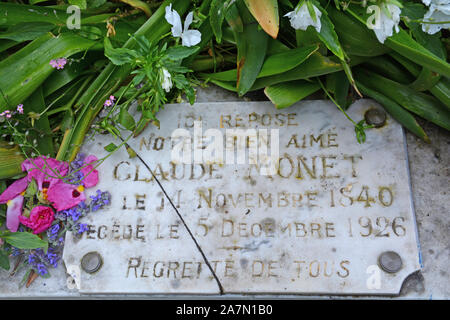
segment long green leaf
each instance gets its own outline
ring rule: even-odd
[[[433,71],[439,74],[445,75],[446,77],[450,77],[450,64],[443,60],[438,57],[432,53],[412,39],[410,35],[405,31],[401,29],[400,32],[387,39],[385,43],[386,45],[399,53],[421,65],[428,68]]]
[[[0,110],[2,111],[23,102],[36,88],[40,86],[45,79],[53,72],[58,72],[53,69],[49,63],[51,59],[56,59],[62,57],[69,57],[73,54],[93,47],[97,43],[71,33],[64,33],[55,38],[52,34],[46,34],[38,38],[11,56],[0,62]]]
[[[407,86],[401,84],[378,75],[374,73],[359,68],[357,74],[357,79],[367,87],[372,89],[378,92],[399,104],[404,108],[450,131],[450,112],[435,98],[420,92],[417,92]]]
[[[267,49],[268,37],[266,33],[258,29],[258,25],[254,24],[246,24],[244,27],[244,32],[238,34],[237,46],[238,48],[238,59],[237,68],[238,72],[237,77],[237,90],[239,95],[241,96],[247,92],[252,86],[261,70],[265,57]]]
[[[369,57],[382,55],[391,50],[381,44],[380,44],[373,33],[365,26],[361,26],[360,22],[347,14],[345,11],[340,11],[333,8],[333,6],[328,6],[327,9],[328,15],[333,23],[341,44],[346,53],[350,55],[365,56]]]
[[[316,43],[315,45],[292,49],[288,51],[276,54],[270,56],[265,60],[260,72],[257,77],[259,78],[283,73],[303,63],[307,59],[315,52],[320,48]]]
[[[404,30],[400,28],[399,32],[387,38],[384,44],[398,53],[435,72],[447,76],[445,77],[450,77],[450,64],[440,58],[416,41]],[[360,23],[365,25],[365,19],[356,12],[361,10],[361,8],[356,9],[346,9],[354,17],[360,21]]]
[[[298,66],[308,59],[312,54],[318,50],[318,44],[292,49],[268,56],[264,62],[260,72],[256,78],[260,78],[283,73],[292,69]],[[216,73],[206,74],[202,74],[203,77],[221,81],[237,81],[237,69],[233,69]]]
[[[9,145],[5,142],[0,142],[0,179],[4,179],[14,177],[22,172],[21,168],[21,164],[25,159],[20,151],[18,146],[13,147]]]
[[[11,26],[20,23],[29,23],[33,22],[44,23],[50,23],[57,26],[65,27],[67,20],[71,15],[67,13],[65,8],[47,7],[42,6],[7,3],[0,3],[0,26],[4,25]],[[105,22],[108,18],[116,14],[111,14],[89,15],[82,13],[80,23],[82,25]]]
[[[296,80],[306,79],[323,75],[343,70],[343,68],[341,64],[329,58],[323,56],[317,52],[315,52],[302,64],[282,74],[275,75],[258,79],[257,80],[251,89],[252,90],[257,90],[268,86],[287,81]]]
[[[30,138],[37,140],[37,148],[41,154],[52,157],[54,157],[54,148],[52,138],[52,134],[48,117],[46,113],[40,114],[46,109],[45,101],[44,100],[42,86],[41,86],[36,90],[34,91],[30,97],[25,100],[24,105],[24,110],[26,113],[30,111],[42,115],[34,122],[34,126],[37,130],[37,132],[34,131],[30,132]]]
[[[3,268],[5,270],[9,270],[10,268],[9,258],[7,254],[2,250],[1,251],[1,246],[0,249],[0,268]]]
[[[413,115],[403,108],[398,104],[394,101],[374,90],[370,88],[363,84],[363,82],[358,81],[358,85],[361,91],[366,95],[372,98],[380,103],[383,107],[389,114],[406,128],[414,134],[425,141],[429,143],[430,139],[422,128],[417,122]]]
[[[42,240],[36,235],[26,232],[14,232],[4,231],[0,233],[0,238],[2,238],[9,244],[19,249],[28,249],[45,248],[49,245],[47,242]]]
[[[314,82],[310,82],[303,80],[298,80],[294,81],[286,82],[270,86],[265,88],[264,92],[269,99],[270,99],[277,109],[282,109],[290,106],[317,91],[321,88],[320,85]]]

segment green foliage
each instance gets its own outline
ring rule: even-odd
[[[42,240],[36,235],[26,232],[20,232],[0,231],[0,238],[1,238],[10,245],[19,249],[30,249],[43,248],[46,250],[48,243]]]

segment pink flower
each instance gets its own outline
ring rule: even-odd
[[[61,176],[65,176],[68,172],[69,167],[68,163],[59,161],[55,159],[42,156],[32,159],[26,159],[22,164],[22,170],[28,172],[27,178],[29,183],[33,178],[36,180],[39,190],[42,191],[61,181],[53,171],[57,172]]]
[[[21,223],[26,226],[32,229],[34,234],[38,234],[47,230],[51,225],[54,219],[54,211],[50,207],[42,206],[36,206],[31,210],[29,218],[22,216],[19,217]]]
[[[22,216],[22,213],[24,198],[22,194],[21,194],[7,202],[6,225],[8,229],[12,232],[16,232],[18,229],[20,217]]]
[[[79,186],[63,183],[61,182],[49,188],[47,192],[47,200],[51,202],[58,212],[59,211],[69,209],[77,205],[86,199],[84,192],[84,186],[81,185]]]
[[[95,162],[98,160],[96,156],[92,155],[89,155],[91,156],[86,157],[84,161],[83,167],[85,168],[81,169],[81,174],[82,172],[84,179],[83,177],[82,183],[85,188],[89,188],[94,186],[98,184],[99,179],[98,175],[98,171],[94,169],[94,167],[90,164]]]
[[[24,113],[23,104],[19,104],[17,107],[17,112],[20,112],[18,113],[23,114]]]
[[[66,63],[67,63],[67,59],[63,58],[60,58],[55,60],[53,58],[50,62],[50,65],[54,68],[59,69],[63,69]]]
[[[17,180],[8,187],[0,196],[0,204],[7,203],[6,225],[9,230],[13,232],[17,231],[19,224],[19,218],[22,213],[23,199],[23,194],[26,189],[28,184],[27,177]]]
[[[115,101],[115,98],[112,94],[109,98],[109,100],[114,101]]]
[[[5,116],[7,118],[11,118],[12,115],[10,111],[8,110],[3,111],[5,112],[0,113],[0,116]]]
[[[81,171],[83,178],[80,184],[83,184],[78,186],[71,184],[67,184],[62,182],[52,185],[47,192],[47,198],[58,211],[65,210],[73,207],[85,200],[84,189],[96,186],[99,180],[97,169],[96,171],[92,164],[98,160],[93,154],[84,159]]]
[[[114,103],[112,101],[108,99],[108,100],[105,101],[104,106],[108,107],[112,105]]]
[[[65,65],[67,62],[68,61],[64,58],[59,58],[57,61],[57,69],[63,69]]]

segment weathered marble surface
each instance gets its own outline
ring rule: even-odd
[[[98,252],[103,258],[103,268],[92,274],[80,271],[80,293],[97,293],[219,294],[219,288],[193,240],[144,164],[151,168],[202,248],[223,287],[224,293],[337,294],[397,294],[405,278],[420,268],[415,222],[412,205],[403,132],[400,125],[388,118],[386,126],[368,131],[365,144],[356,143],[355,133],[347,118],[329,102],[316,100],[302,102],[284,111],[276,111],[270,102],[176,104],[167,106],[159,114],[161,129],[149,127],[137,138],[128,142],[139,156],[130,160],[122,147],[102,164],[98,189],[112,191],[112,203],[109,208],[86,218],[89,229],[81,239],[67,235],[64,256],[65,263],[76,268],[84,255],[90,252]],[[188,129],[194,140],[193,120],[202,118],[203,134],[209,129],[220,130],[224,135],[228,128],[279,129],[280,170],[270,176],[259,175],[258,169],[249,165],[219,164],[171,165],[171,134],[178,128]],[[403,264],[401,270],[393,274],[381,271],[377,266],[378,256],[385,251],[394,251],[400,254]],[[102,148],[114,141],[110,136],[98,135],[82,148],[85,154],[95,154],[100,158],[108,154]],[[363,118],[366,111],[380,106],[369,100],[360,100],[348,109],[350,116],[358,121]],[[368,285],[369,277],[380,283]]]
[[[450,297],[450,287],[448,274],[449,254],[449,230],[448,206],[449,148],[450,138],[449,133],[432,125],[426,125],[425,129],[434,143],[430,145],[426,144],[407,133],[408,151],[411,173],[414,200],[423,260],[423,267],[421,271],[411,276],[405,281],[400,296],[395,299],[407,298],[436,299]],[[25,297],[60,297],[71,298],[84,297],[75,290],[67,290],[64,267],[60,267],[52,272],[53,277],[47,280],[39,279],[28,289],[23,288],[19,290],[17,284],[21,274],[14,279],[9,278],[6,272],[0,273],[0,296],[4,298]],[[199,90],[198,102],[213,101],[243,101],[232,94],[215,87]],[[147,296],[131,295],[128,297],[147,297],[156,298],[164,296]],[[283,295],[284,298],[299,298],[299,296],[289,296]],[[231,298],[239,298],[239,295],[232,295]],[[99,298],[104,295],[94,295]],[[333,296],[323,296],[327,298]]]

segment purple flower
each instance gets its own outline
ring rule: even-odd
[[[23,104],[19,104],[17,107],[17,112],[20,112],[18,113],[23,114],[24,113]]]
[[[34,265],[36,262],[35,258],[36,259],[37,258],[36,255],[32,254],[31,253],[28,257],[28,262],[30,265]]]
[[[57,236],[60,229],[60,225],[59,224],[55,224],[50,228],[48,229],[47,234],[50,240],[55,241]]]
[[[90,204],[91,209],[93,212],[97,211],[101,208],[102,208],[106,205],[110,204],[110,200],[111,196],[108,191],[104,192],[100,191],[102,190],[97,190],[95,195],[89,196],[92,200]]]
[[[113,101],[112,101],[109,99],[105,101],[104,106],[107,107],[112,106],[113,105]]]
[[[60,260],[60,256],[53,251],[55,250],[51,247],[50,246],[45,257],[45,260],[51,265],[55,268],[58,266],[58,261]]]
[[[0,116],[4,116],[9,119],[10,117],[11,119],[12,114],[10,110],[5,110],[4,112],[0,113]]]
[[[42,276],[48,273],[48,271],[44,264],[42,263],[40,263],[36,265],[38,273]]]
[[[83,233],[89,229],[87,224],[79,224],[77,225],[78,229],[78,232],[76,233],[81,234]]]
[[[23,253],[22,252],[20,249],[14,248],[13,247],[12,256],[15,257],[19,255]]]

